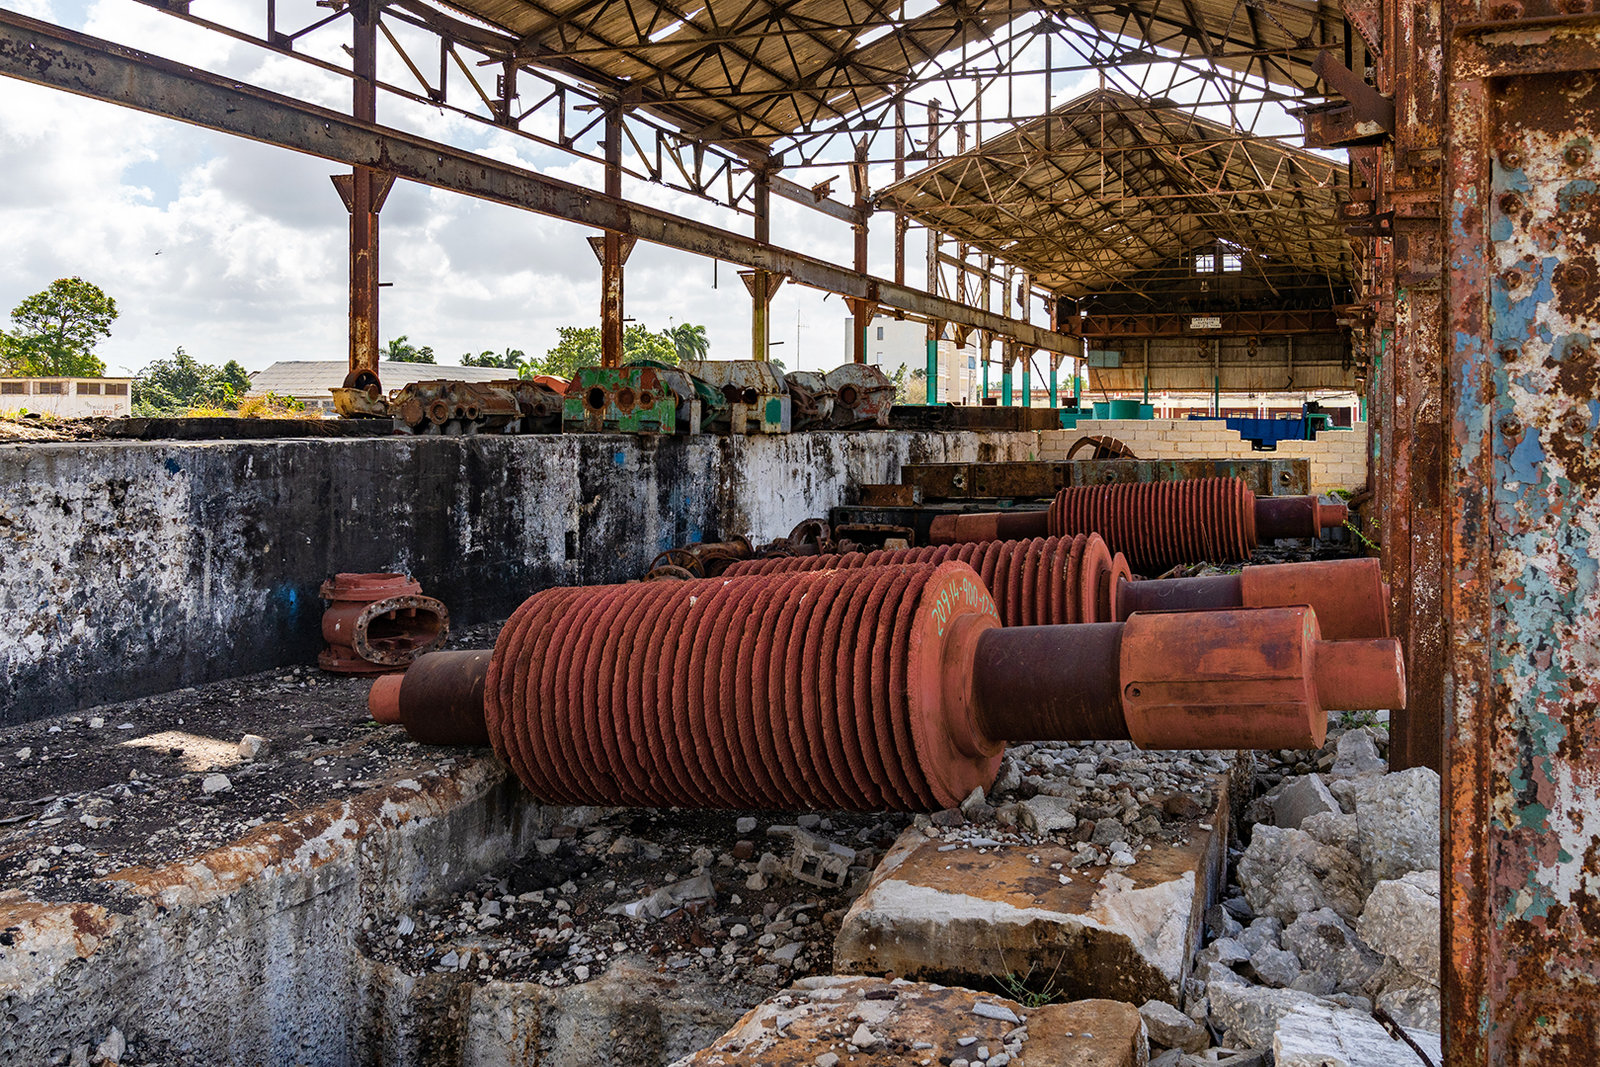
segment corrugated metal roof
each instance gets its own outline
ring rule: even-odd
[[[347,361],[333,361],[279,361],[251,375],[252,389],[257,392],[271,392],[304,400],[328,401],[331,389],[340,387],[349,372]],[[386,361],[379,363],[379,376],[385,390],[392,390],[413,382],[430,380],[487,381],[516,377],[515,371],[505,369]]]
[[[1244,274],[1273,280],[1292,275],[1348,286],[1353,267],[1348,242],[1335,216],[1349,181],[1343,167],[1332,160],[1202,119],[1167,101],[1099,89],[1059,107],[1051,115],[1021,125],[969,151],[937,162],[880,193],[877,206],[901,211],[957,240],[991,253],[1028,271],[1037,285],[1072,297],[1161,286],[1187,252],[1223,241],[1245,258]]]

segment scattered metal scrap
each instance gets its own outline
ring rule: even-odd
[[[328,647],[319,654],[318,663],[326,671],[350,674],[382,674],[406,669],[418,656],[439,644],[449,632],[449,614],[443,602],[423,595],[421,585],[403,573],[340,573],[322,584],[318,595],[331,602],[322,617],[322,631]]]
[[[1089,460],[1102,460],[1119,458],[1134,459],[1138,458],[1128,445],[1114,437],[1107,435],[1085,435],[1076,440],[1067,452],[1067,461],[1072,461],[1083,448],[1087,447],[1092,449]]]
[[[451,660],[441,670],[459,670],[455,695],[482,688],[484,720],[492,744],[530,791],[546,802],[643,806],[932,810],[952,806],[994,779],[1006,739],[1126,739],[1153,748],[1315,748],[1323,739],[1328,709],[1395,708],[1404,703],[1404,674],[1394,640],[1324,641],[1311,607],[1135,614],[1127,622],[1075,627],[1002,627],[979,573],[959,562],[688,581],[545,590],[526,600],[503,628],[491,660]],[[408,704],[409,676],[398,684],[398,703]]]

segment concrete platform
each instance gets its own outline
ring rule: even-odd
[[[1171,842],[1157,841],[1130,866],[1070,867],[1077,851],[1057,840],[956,847],[914,829],[903,835],[875,871],[867,889],[846,916],[835,944],[835,968],[844,973],[884,974],[1001,989],[1024,985],[1035,991],[1069,997],[1104,996],[1137,1004],[1151,998],[1179,1003],[1192,956],[1199,945],[1204,912],[1221,890],[1229,816],[1229,781],[1224,775],[1212,781],[1213,807],[1201,817],[1189,820]]]
[[[1148,1061],[1147,1042],[1139,1014],[1133,1007],[1116,1001],[1088,1000],[1029,1009],[1016,1002],[962,988],[870,978],[827,977],[803,980],[751,1011],[711,1046],[678,1062],[674,1067],[730,1067],[747,1064],[768,1067],[830,1067],[851,1062],[922,1067],[985,1062],[1012,1067],[1060,1065],[1075,1067],[1143,1067]]]

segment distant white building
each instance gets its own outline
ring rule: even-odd
[[[0,412],[10,413],[22,410],[69,418],[94,417],[125,417],[131,415],[131,378],[30,377],[26,378],[0,378]]]
[[[891,377],[903,363],[910,371],[926,369],[927,324],[879,315],[874,318],[868,328],[866,354],[868,363],[877,366]],[[958,349],[952,340],[945,338],[938,342],[938,359],[939,375],[937,397],[938,402],[978,403],[981,397],[982,374],[975,330],[967,345]],[[854,359],[854,318],[848,316],[845,320],[844,345],[844,363]],[[994,389],[998,390],[998,377]]]
[[[329,361],[280,361],[250,375],[252,393],[263,394],[268,392],[297,399],[310,410],[333,411],[332,390],[341,387],[349,371],[347,360]],[[446,380],[477,382],[516,378],[516,370],[501,368],[468,367],[456,365],[382,361],[377,365],[383,391],[388,392],[417,381]]]

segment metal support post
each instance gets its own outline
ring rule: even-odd
[[[766,362],[770,353],[770,303],[776,287],[770,285],[771,275],[760,269],[749,272],[747,284],[752,300],[751,359]],[[761,244],[770,244],[770,172],[763,167],[754,171],[754,239]]]
[[[1594,281],[1600,274],[1600,215],[1593,211],[1594,137],[1600,115],[1600,26],[1579,5],[1529,7],[1475,0],[1447,0],[1443,25],[1428,22],[1426,4],[1401,5],[1419,38],[1447,43],[1441,140],[1448,161],[1441,195],[1447,218],[1436,242],[1446,265],[1442,341],[1431,350],[1444,366],[1411,415],[1410,434],[1423,439],[1440,429],[1441,473],[1425,472],[1422,441],[1411,452],[1411,497],[1413,574],[1429,559],[1440,565],[1438,602],[1428,603],[1419,580],[1412,593],[1413,610],[1441,619],[1446,741],[1444,780],[1445,1038],[1449,1067],[1600,1063],[1595,1007],[1600,983],[1600,794],[1594,755],[1600,745],[1595,683],[1600,667],[1600,573],[1593,552],[1600,519],[1600,377],[1595,345],[1600,329]],[[1429,545],[1418,520],[1433,493],[1441,496],[1442,545]],[[1393,363],[1406,359],[1399,340],[1422,325],[1397,322]],[[1410,365],[1394,375],[1414,395],[1420,374]],[[1396,212],[1396,262],[1404,264]]]
[[[379,358],[379,283],[380,279],[379,212],[393,179],[369,167],[355,166],[349,175],[334,176],[334,183],[350,215],[349,234],[349,385],[367,373],[376,382]],[[353,32],[352,61],[352,118],[370,124],[376,120],[376,38],[378,30],[378,5],[370,0],[355,0],[350,9]]]
[[[600,322],[602,366],[612,367],[621,366],[624,350],[624,265],[628,254],[623,249],[623,235],[608,228],[599,240],[598,252],[602,271]],[[605,120],[604,143],[605,160],[604,177],[605,192],[608,196],[620,197],[622,177],[621,161],[622,113],[619,102],[608,111]]]

